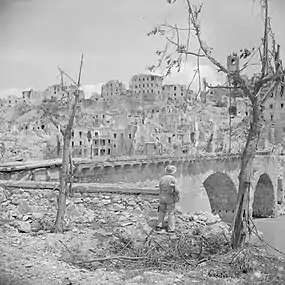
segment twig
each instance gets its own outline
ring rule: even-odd
[[[187,28],[179,28],[174,26],[170,24],[164,23],[166,24],[161,24],[160,27],[165,27],[170,29],[170,30],[166,32],[170,32],[175,29],[181,31],[189,31],[189,30],[188,26]],[[193,30],[194,32],[194,29],[190,29]]]
[[[195,70],[195,72],[187,88],[187,95],[193,82],[197,74],[197,70]]]
[[[65,248],[74,259],[74,255],[70,249],[60,240],[59,241]]]
[[[129,245],[132,241],[133,240],[129,240],[129,241],[124,247],[118,254],[119,255],[123,253],[123,252]]]
[[[167,40],[174,45],[177,46],[177,52],[179,53],[183,53],[188,55],[192,55],[198,57],[205,57],[205,55],[201,54],[199,54],[185,50],[182,50],[177,43],[176,43],[172,40],[170,38],[166,37]]]
[[[71,76],[70,76],[65,72],[58,66],[59,72],[60,70],[61,76],[63,74],[67,77],[76,85],[78,84],[76,83],[75,80],[72,79]]]
[[[201,257],[203,249],[203,245],[202,236],[200,239],[200,243],[198,257],[199,259]]]
[[[180,41],[178,28],[176,23],[175,25],[175,28],[177,40],[177,45],[179,49],[180,46]]]
[[[179,253],[182,258],[187,264],[192,266],[193,264],[188,261],[182,253],[181,251],[180,244],[180,238],[178,241],[177,248]]]
[[[167,253],[172,255],[173,257],[178,258],[175,254],[172,253],[167,251],[161,244],[154,240],[153,240],[155,243]]]
[[[144,255],[147,256],[154,248],[155,247],[151,247],[147,253]]]
[[[195,263],[195,267],[196,267],[202,263],[206,262],[207,260],[208,262],[208,258],[204,258],[199,260]]]
[[[134,260],[132,261],[138,260],[142,260],[147,258],[146,256],[142,257],[138,257],[122,256],[109,256],[111,257],[106,257],[94,259],[86,261],[81,261],[77,263],[86,263],[101,262],[109,260],[121,259],[126,260]]]
[[[247,248],[247,246],[245,246],[243,247],[236,252],[233,256],[230,262],[228,263],[231,264],[232,264],[234,260],[238,257],[239,254]]]
[[[188,14],[188,30],[187,37],[186,46],[186,50],[190,49],[189,48],[191,33],[191,20],[189,12]],[[185,59],[187,62],[188,56],[188,54],[187,53]]]
[[[250,61],[259,50],[260,53],[260,49],[262,45],[262,42],[256,50],[255,48],[255,50],[250,56],[246,63],[245,62],[244,67],[247,66]]]
[[[197,67],[198,81],[199,87],[198,92],[198,96],[200,96],[201,92],[201,80],[200,65],[200,57],[198,56],[197,59]],[[199,48],[198,53],[198,54],[199,56],[200,55],[201,49],[202,48]]]
[[[143,244],[146,245],[144,244],[148,241],[147,240],[154,230],[156,226],[153,226],[149,233],[146,235],[145,239]]]

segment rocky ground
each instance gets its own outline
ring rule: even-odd
[[[114,224],[104,221],[94,221],[86,223],[77,224],[62,234],[55,234],[46,229],[30,231],[26,234],[16,223],[2,220],[0,228],[0,246],[1,258],[0,269],[1,275],[0,284],[38,285],[75,284],[126,284],[130,285],[141,284],[283,284],[285,280],[284,259],[271,257],[251,246],[236,253],[230,251],[228,242],[229,234],[229,228],[216,217],[211,215],[199,214],[190,217],[176,212],[177,222],[177,233],[173,235],[155,232],[151,228],[157,223],[153,213],[147,220],[144,228],[139,226],[142,222],[142,216],[133,214],[136,224]],[[45,218],[33,215],[33,220]]]
[[[177,228],[175,236],[166,232],[158,233],[153,230],[157,222],[157,197],[153,195],[130,195],[99,193],[89,196],[78,193],[67,201],[65,231],[61,234],[51,233],[56,211],[56,192],[49,190],[6,189],[0,188],[0,284],[38,285],[75,284],[79,285],[92,284],[162,284],[285,284],[285,264],[284,259],[270,256],[260,247],[251,245],[237,252],[230,251],[230,226],[221,222],[218,216],[202,213],[187,215],[175,212]]]

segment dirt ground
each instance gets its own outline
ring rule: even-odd
[[[59,284],[64,285],[86,285],[90,284],[107,285],[124,284],[128,285],[145,284],[171,285],[174,284],[284,284],[283,281],[277,281],[273,283],[267,283],[263,277],[266,275],[259,271],[255,271],[249,274],[239,278],[221,278],[213,276],[209,276],[209,271],[221,266],[213,263],[204,263],[194,268],[190,266],[185,270],[163,270],[155,268],[133,269],[137,266],[132,265],[130,270],[127,268],[115,270],[100,265],[91,270],[70,264],[68,260],[73,253],[77,251],[91,257],[97,254],[95,252],[103,244],[110,234],[104,230],[88,228],[84,229],[75,228],[71,231],[60,234],[56,234],[44,232],[38,233],[22,233],[7,224],[2,224],[0,228],[0,254],[1,258],[0,267],[0,285],[55,285]],[[283,274],[283,269],[281,266],[278,270]]]
[[[40,235],[21,233],[6,224],[1,226],[0,233],[0,248],[1,256],[0,271],[1,285],[17,284],[26,285],[87,284],[125,284],[129,285],[142,284],[159,284],[163,285],[168,284],[239,284],[238,280],[226,280],[207,277],[207,268],[203,265],[196,269],[185,272],[166,272],[152,268],[140,270],[133,270],[122,269],[114,271],[108,271],[108,268],[103,267],[91,270],[84,269],[70,265],[67,261],[68,250],[66,245],[71,248],[79,245],[81,252],[88,251],[92,248],[96,248],[98,241],[95,236],[99,231],[90,229],[82,230],[75,230],[62,234],[44,233]]]

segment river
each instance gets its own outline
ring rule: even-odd
[[[285,253],[285,215],[274,218],[255,219],[254,222],[258,230],[262,232],[263,234],[262,236],[265,241],[272,246],[281,251]],[[276,251],[274,253],[278,254]],[[284,254],[283,257],[285,256]]]
[[[274,218],[270,218],[254,219],[254,222],[258,230],[258,231],[262,232],[262,237],[267,243],[281,251],[285,253],[285,216],[281,216]],[[192,194],[188,195],[182,199],[179,203],[179,208],[182,212],[192,214],[196,212],[211,212],[211,207],[207,195],[199,196]],[[275,251],[276,255],[278,253]]]

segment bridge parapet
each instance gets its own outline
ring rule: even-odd
[[[192,164],[203,162],[205,165],[209,163],[214,164],[222,161],[228,164],[228,168],[231,168],[232,161],[240,160],[241,154],[197,154],[195,155],[183,155],[177,156],[163,155],[110,158],[102,160],[74,159],[75,170],[74,175],[75,181],[80,182],[118,182],[122,181],[133,182],[157,179],[164,173],[164,168],[169,164],[173,164],[177,166],[179,175],[184,175],[189,172],[189,168],[195,169]],[[0,180],[10,179],[15,180],[29,180],[29,179],[41,181],[58,180],[61,167],[61,159],[36,162],[18,162],[0,165]],[[256,159],[274,159],[275,156],[264,153],[258,153]],[[280,165],[284,165],[284,156],[277,156]],[[44,174],[44,169],[46,169]]]

